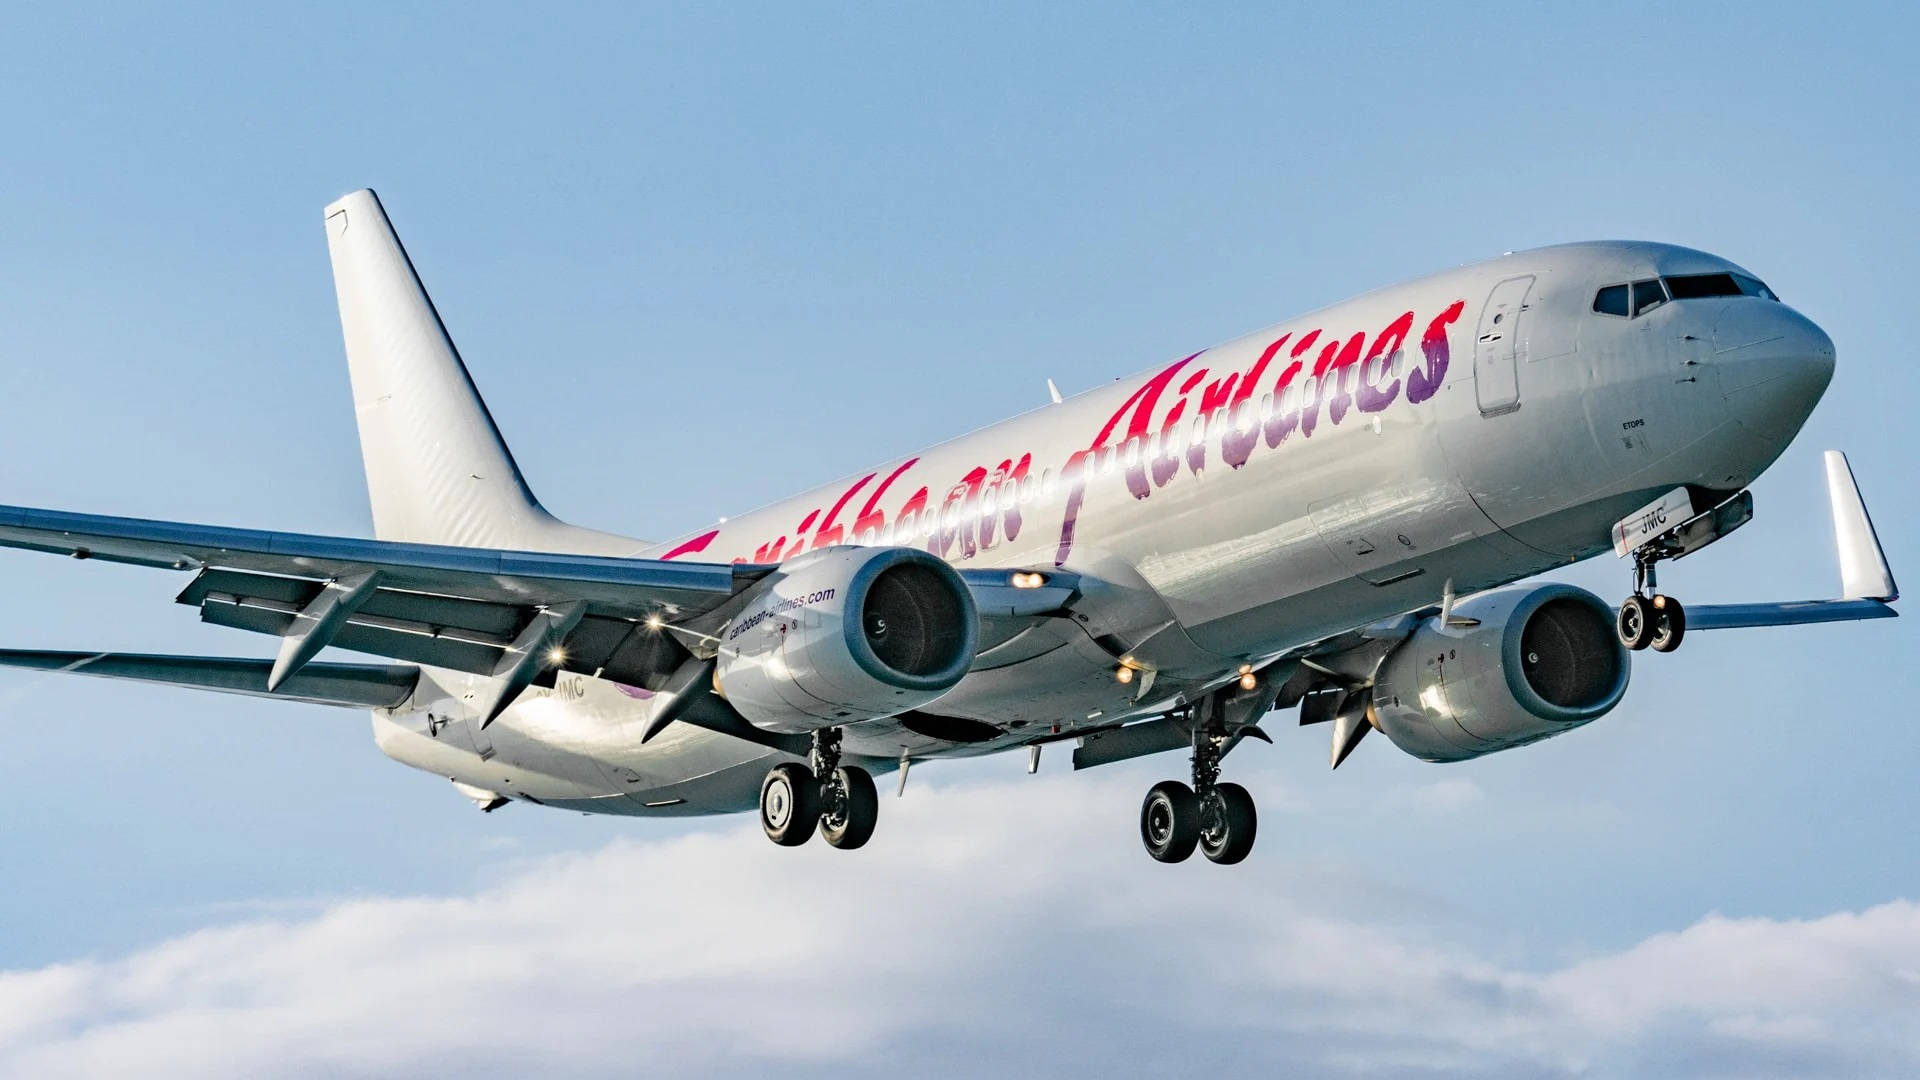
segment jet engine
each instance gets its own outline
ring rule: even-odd
[[[1592,593],[1563,583],[1530,588],[1499,590],[1464,599],[1447,615],[1429,619],[1383,660],[1375,674],[1369,722],[1404,751],[1429,762],[1458,761],[1537,741],[1576,728],[1610,711],[1622,698],[1629,680],[1630,658],[1614,632],[1614,611]]]
[[[960,575],[938,557],[913,548],[832,547],[809,552],[788,561],[751,591],[740,613],[722,627],[715,673],[715,689],[750,723],[772,732],[793,733],[895,715],[930,703],[955,685],[970,669],[976,649],[979,622],[972,594]]]

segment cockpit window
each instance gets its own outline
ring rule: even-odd
[[[1668,297],[1659,279],[1648,279],[1633,283],[1633,306],[1632,313],[1635,317],[1666,301]]]
[[[1673,300],[1681,300],[1710,297],[1741,295],[1741,289],[1729,272],[1668,277],[1664,280]]]
[[[1779,299],[1764,284],[1750,277],[1731,273],[1704,274],[1666,277],[1664,281],[1672,299],[1677,301],[1697,298],[1746,295],[1773,300]]]
[[[1591,310],[1597,313],[1625,317],[1636,317],[1670,300],[1679,301],[1716,297],[1749,296],[1778,302],[1778,297],[1763,283],[1742,273],[1719,272],[1715,273],[1673,276],[1605,286],[1597,290]]]
[[[1602,287],[1596,295],[1593,305],[1593,310],[1599,313],[1623,317],[1629,316],[1629,287],[1624,284]]]

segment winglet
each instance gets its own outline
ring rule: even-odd
[[[1837,551],[1841,574],[1843,600],[1870,599],[1889,602],[1898,599],[1898,590],[1846,457],[1840,450],[1827,450],[1825,454],[1825,464]]]

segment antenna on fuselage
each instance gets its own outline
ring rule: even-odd
[[[1047,384],[1052,403],[1061,403],[1063,399],[1061,393],[1052,379],[1048,377]]]

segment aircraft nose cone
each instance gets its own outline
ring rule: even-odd
[[[1732,415],[1750,436],[1771,444],[1777,454],[1795,436],[1829,384],[1835,367],[1835,347],[1830,337],[1814,322],[1778,302],[1736,304],[1714,330],[1716,374]]]

